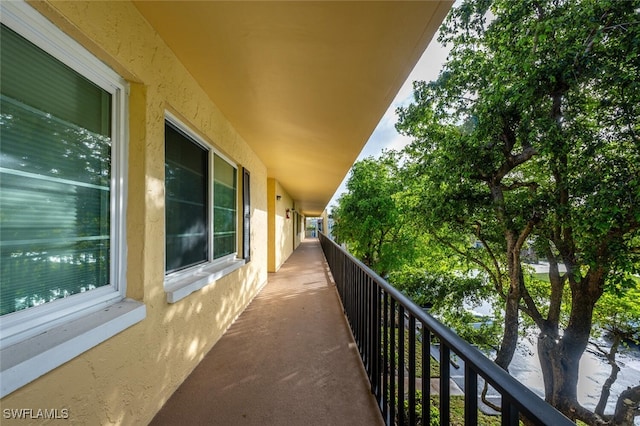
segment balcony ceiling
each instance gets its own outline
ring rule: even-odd
[[[269,177],[276,178],[295,201],[298,209],[308,216],[319,215],[326,206],[396,94],[442,22],[452,2],[424,1],[280,2],[260,1],[136,1],[135,5],[182,62],[230,122],[266,165]]]

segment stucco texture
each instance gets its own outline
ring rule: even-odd
[[[267,183],[268,203],[268,245],[269,243],[268,268],[268,272],[277,272],[288,257],[293,253],[294,248],[294,240],[296,247],[300,242],[299,238],[295,238],[295,227],[294,201],[283,186],[275,179],[269,178]]]
[[[145,303],[147,311],[146,319],[42,377],[12,393],[0,401],[2,408],[67,409],[70,421],[75,424],[146,424],[267,281],[267,169],[150,26],[130,2],[72,1],[32,2],[38,10],[130,82],[127,205],[127,296]],[[228,157],[251,172],[251,262],[214,283],[174,304],[167,304],[164,289],[164,127],[165,111],[170,111]]]

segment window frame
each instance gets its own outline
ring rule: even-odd
[[[72,315],[88,310],[97,309],[124,298],[126,289],[126,225],[125,221],[126,203],[126,156],[127,152],[126,125],[127,104],[126,99],[128,88],[124,80],[80,45],[47,21],[43,22],[44,17],[32,13],[28,10],[13,10],[9,7],[2,11],[2,23],[36,46],[110,94],[112,98],[111,112],[112,116],[111,130],[112,138],[110,193],[110,284],[105,286],[2,316],[0,344],[5,345],[28,338],[61,321],[65,321]],[[22,3],[15,3],[16,7]]]
[[[212,166],[210,161],[211,155],[211,149],[205,144],[192,132],[170,120],[165,118],[165,130],[168,125],[200,149],[206,152],[207,163],[206,166],[206,198],[204,202],[207,210],[206,215],[207,227],[206,232],[207,238],[206,259],[189,265],[180,267],[167,271],[167,217],[166,178],[165,174],[165,215],[164,264],[165,276],[169,276],[175,274],[194,268],[200,267],[210,261],[212,251],[210,235],[212,231],[211,227],[212,209],[209,203],[212,192],[211,183],[210,185],[211,178]],[[165,131],[165,172],[166,174],[166,138],[167,136]]]
[[[0,2],[0,21],[23,38],[110,94],[112,98],[110,202],[110,284],[105,286],[2,316],[0,324],[0,398],[8,394],[140,321],[147,315],[144,304],[126,298],[127,247],[126,240],[127,161],[128,149],[128,83],[114,71],[24,1]]]
[[[239,194],[239,178],[242,174],[240,166],[216,148],[170,111],[165,111],[165,125],[170,125],[183,134],[191,142],[208,151],[208,188],[207,195],[208,245],[207,250],[208,256],[206,261],[180,269],[167,272],[166,255],[164,262],[164,269],[165,273],[164,286],[168,303],[175,303],[196,291],[213,283],[224,276],[238,269],[246,263],[245,259],[239,258],[238,235],[238,218],[240,213],[236,207],[234,223],[236,227],[235,251],[214,260],[214,250],[213,243],[215,230],[214,225],[214,193],[215,189],[214,180],[214,155],[216,155],[235,169],[235,205],[238,206]],[[166,208],[165,211],[165,236],[163,244],[166,252]]]
[[[251,261],[251,203],[250,180],[250,172],[244,167],[242,167],[242,221],[241,219],[242,227],[242,256],[247,264]]]

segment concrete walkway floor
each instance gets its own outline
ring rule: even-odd
[[[306,239],[294,252],[277,273],[271,274],[265,287],[173,395],[152,421],[151,425],[288,425],[379,425],[383,422],[340,305],[338,297],[318,241],[314,239]]]

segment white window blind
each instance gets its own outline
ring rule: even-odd
[[[0,63],[0,141],[0,289],[1,293],[0,314],[4,315],[111,284],[110,265],[111,222],[110,211],[112,95],[26,40],[2,24],[2,45]]]

